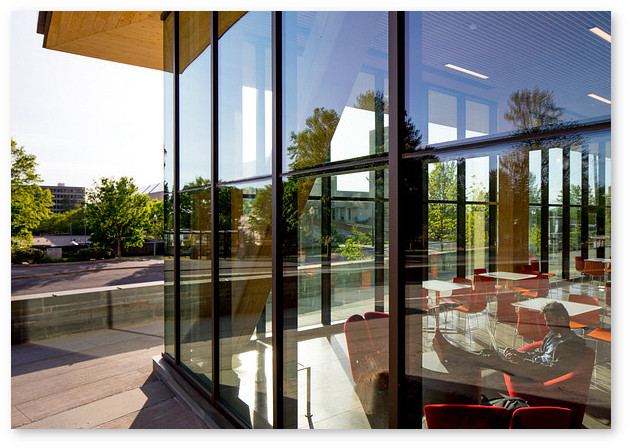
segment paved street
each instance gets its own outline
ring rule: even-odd
[[[72,263],[57,263],[37,265],[15,265],[11,267],[11,297],[40,293],[63,291],[110,286],[159,281],[164,281],[163,259],[122,259]]]

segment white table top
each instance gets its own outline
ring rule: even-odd
[[[601,308],[600,306],[590,305],[580,303],[565,301],[558,301],[562,303],[570,316],[574,316],[591,311],[598,310]],[[535,298],[527,300],[511,303],[516,307],[521,307],[532,310],[541,311],[546,304],[556,300],[548,298]]]
[[[479,274],[480,276],[489,277],[506,280],[519,280],[533,278],[537,276],[534,274],[526,274],[516,273],[510,272],[498,271],[496,272],[491,272]]]
[[[599,261],[605,263],[611,263],[611,259],[609,258],[589,258],[584,261]]]
[[[422,285],[425,289],[435,291],[442,292],[447,291],[451,291],[456,289],[471,288],[471,285],[462,284],[445,281],[439,280],[429,280],[422,283]]]

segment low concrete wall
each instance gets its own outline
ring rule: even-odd
[[[163,318],[164,287],[163,281],[155,282],[49,293],[11,297],[11,334],[12,344],[18,344],[81,332],[109,328]]]

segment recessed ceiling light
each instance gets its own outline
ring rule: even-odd
[[[447,64],[444,66],[465,73],[484,79],[488,79],[489,77],[473,71],[459,67],[455,65],[451,64]]]
[[[588,96],[595,99],[603,102],[609,104],[611,104],[611,100],[604,98],[595,94],[589,94]]]
[[[590,29],[589,30],[603,39],[609,42],[611,42],[611,35],[605,32],[599,28],[598,27],[594,27]]]

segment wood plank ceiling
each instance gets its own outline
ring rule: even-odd
[[[163,24],[161,11],[50,11],[40,12],[37,32],[44,35],[44,48],[126,64],[159,70],[170,70],[170,66],[165,68],[163,58]],[[190,43],[189,33],[183,33],[184,41],[179,43],[183,58],[180,62],[182,70],[207,47],[210,39],[194,39]],[[219,15],[219,36],[221,36],[247,12],[239,11],[221,11]],[[189,25],[207,28],[205,34],[209,35],[210,22],[199,19],[205,17],[210,18],[209,14],[188,14],[192,20],[180,19],[184,28]]]
[[[162,26],[161,11],[53,11],[40,16],[40,22],[45,19],[44,30],[44,48],[126,64],[159,70],[163,70]]]

